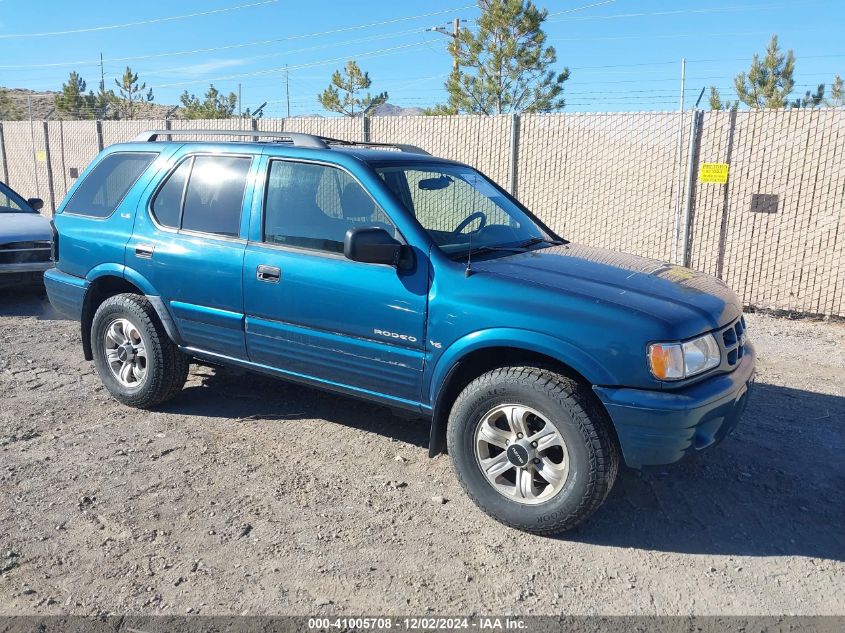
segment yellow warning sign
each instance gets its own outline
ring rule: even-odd
[[[729,165],[725,163],[702,163],[700,170],[700,177],[699,179],[701,183],[709,183],[726,184],[728,180]]]
[[[46,162],[46,151],[44,150],[39,150],[37,151],[36,152],[36,160],[39,162]]]

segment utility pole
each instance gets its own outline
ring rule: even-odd
[[[38,174],[38,163],[33,123],[32,96],[27,96],[28,107],[28,111],[30,131],[32,156],[33,160],[33,173],[35,177],[36,195],[40,195],[40,190]]]
[[[290,118],[290,109],[289,86],[289,71],[286,63],[285,70],[285,89],[287,109],[287,118]]]
[[[104,68],[103,61],[103,55],[101,51],[100,56],[100,65],[101,75],[100,90],[101,94],[105,94]]]
[[[427,30],[443,34],[452,38],[457,42],[460,34],[460,23],[463,21],[459,18],[455,18],[452,22],[452,30],[451,32],[442,26],[431,27]],[[455,55],[453,59],[453,70],[456,74],[459,70],[459,64],[457,55]]]
[[[240,119],[242,116],[242,109],[241,88],[241,83],[238,83],[238,115]]]
[[[680,245],[681,197],[683,186],[683,174],[681,165],[683,142],[684,126],[685,85],[686,63],[685,58],[681,58],[680,98],[679,109],[678,138],[676,154],[677,192],[674,213],[673,242],[673,259],[678,265],[683,263],[682,256],[679,256]]]

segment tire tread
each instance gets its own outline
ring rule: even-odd
[[[573,529],[602,505],[611,490],[619,469],[620,459],[616,441],[610,431],[610,421],[604,411],[597,406],[583,384],[572,378],[542,367],[524,366],[504,366],[488,372],[470,382],[453,403],[452,410],[458,409],[463,402],[481,390],[508,382],[519,382],[543,393],[563,407],[578,426],[581,434],[590,445],[589,486],[587,493],[573,512],[550,524],[531,528],[506,520],[499,516],[471,489],[461,471],[455,466],[456,475],[461,485],[477,506],[488,515],[510,527],[541,535],[550,535]],[[449,430],[453,434],[458,427],[450,413]]]
[[[109,390],[116,399],[129,406],[145,409],[153,407],[171,399],[182,390],[187,379],[190,361],[169,338],[151,302],[143,295],[124,293],[110,297],[101,303],[96,312],[92,324],[92,329],[96,327],[102,312],[115,308],[134,316],[147,331],[152,331],[155,336],[147,343],[148,349],[147,362],[155,364],[155,368],[148,368],[147,380],[152,380],[153,384],[147,384],[138,392],[126,394]],[[97,346],[102,345],[92,330],[92,340]],[[97,349],[95,353],[95,359],[101,350]]]

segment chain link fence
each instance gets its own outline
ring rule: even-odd
[[[102,147],[129,140],[148,129],[203,129],[301,132],[354,141],[416,144],[435,155],[473,165],[514,194],[557,232],[573,241],[684,264],[722,278],[738,292],[747,306],[801,313],[845,316],[845,109],[794,109],[743,112],[593,113],[498,116],[248,119],[208,120],[0,122],[0,176],[23,195],[44,198],[48,212],[56,208],[80,172]],[[700,182],[698,175],[703,163],[728,163],[730,172],[726,184]],[[245,140],[223,134],[205,140]]]

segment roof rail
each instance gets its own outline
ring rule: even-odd
[[[151,130],[140,133],[131,140],[135,142],[149,142],[156,141],[159,136],[189,135],[210,136],[232,136],[252,138],[257,142],[259,138],[268,138],[276,140],[290,142],[296,147],[319,149],[328,149],[332,145],[355,147],[394,148],[403,152],[430,155],[427,151],[413,145],[397,143],[378,143],[350,141],[303,133],[293,132],[271,132],[239,130],[184,129],[172,130]]]
[[[135,142],[148,142],[155,141],[160,136],[166,135],[170,136],[177,135],[197,135],[201,136],[214,135],[249,137],[257,140],[261,138],[271,138],[291,142],[294,146],[321,149],[328,149],[328,144],[319,137],[315,135],[291,132],[271,132],[236,130],[183,129],[177,130],[151,130],[143,132],[131,139]]]
[[[320,136],[319,138],[330,145],[353,146],[381,148],[379,147],[394,148],[400,150],[398,151],[427,155],[431,155],[427,151],[417,146],[409,144],[395,143],[368,142],[358,141],[350,141]]]

